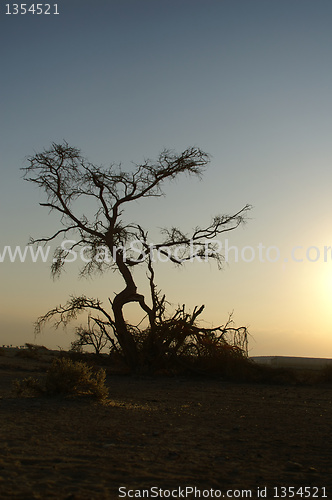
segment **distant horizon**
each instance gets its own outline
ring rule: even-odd
[[[332,362],[332,358],[324,357],[307,356],[285,355],[275,355],[271,354],[267,355],[257,355],[251,356],[253,355],[248,354],[248,359],[259,359],[259,358],[263,359],[286,358],[294,359],[315,360],[331,360]],[[12,349],[14,350],[19,349],[23,349],[28,348],[28,345],[32,345],[37,347],[44,348],[51,351],[57,351],[59,352],[63,351],[67,353],[70,348],[66,349],[58,345],[58,350],[53,347],[49,347],[43,343],[33,342],[26,342],[21,345],[10,345],[6,344],[0,345],[0,348],[7,349]],[[94,353],[93,349],[89,348],[83,352],[90,353]],[[107,350],[102,350],[100,354],[108,355]]]

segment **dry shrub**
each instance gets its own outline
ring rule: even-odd
[[[58,394],[73,395],[86,395],[91,396],[100,400],[108,398],[108,390],[105,384],[106,376],[105,370],[101,369],[94,369],[90,366],[80,361],[74,361],[64,357],[54,360],[50,369],[48,370],[45,382],[45,387],[47,394],[58,395]]]
[[[197,356],[183,356],[179,359],[183,366],[188,367],[191,371],[211,376],[220,376],[228,380],[239,381],[249,380],[252,376],[252,365],[244,352],[237,346],[225,344],[226,345],[218,345],[214,343]]]
[[[90,396],[99,400],[105,400],[108,396],[108,389],[105,384],[106,374],[104,369],[95,369],[85,363],[62,357],[54,360],[51,367],[48,371],[43,381],[29,377],[22,380],[15,380],[13,389],[17,395],[25,397],[42,395],[51,396],[61,395],[70,396]]]
[[[44,393],[44,388],[40,380],[32,377],[28,377],[21,380],[17,379],[13,381],[13,390],[17,396],[22,397],[33,397],[38,396]]]
[[[141,357],[141,365],[145,371],[152,373],[193,373],[210,376],[221,376],[228,379],[237,380],[244,380],[251,367],[247,354],[247,337],[248,333],[246,327],[234,328],[231,324],[231,316],[225,326],[211,329],[197,326],[195,319],[200,310],[191,315],[185,312],[184,307],[178,309],[174,317],[161,321],[152,332],[150,328],[144,331],[136,330],[131,330]]]

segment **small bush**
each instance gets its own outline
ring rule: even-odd
[[[40,395],[44,392],[44,388],[42,384],[38,379],[32,377],[28,377],[21,380],[17,379],[13,381],[13,389],[17,396],[24,397],[34,397]]]
[[[108,390],[105,384],[106,374],[105,370],[101,369],[95,370],[85,363],[78,361],[73,361],[67,358],[54,359],[50,369],[48,370],[45,382],[45,389],[47,394],[58,395],[56,394],[77,395],[87,395],[92,396],[98,399],[106,399],[108,395]]]
[[[99,400],[105,400],[108,396],[108,389],[105,384],[106,374],[105,370],[101,369],[94,369],[85,363],[62,357],[54,360],[51,367],[48,371],[43,381],[30,377],[20,380],[15,380],[13,384],[13,390],[18,396],[29,397],[44,395],[52,396],[57,395],[73,396],[77,395],[82,396],[82,395],[91,396]]]

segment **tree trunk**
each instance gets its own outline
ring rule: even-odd
[[[115,325],[117,338],[121,347],[126,361],[132,370],[135,371],[138,365],[138,354],[136,345],[132,335],[128,330],[123,315],[123,306],[127,303],[131,301],[128,296],[126,299],[127,292],[127,288],[116,296],[114,300],[112,305],[114,316]]]
[[[125,289],[120,292],[115,298],[112,305],[116,330],[117,338],[122,349],[127,363],[134,372],[138,368],[139,360],[137,346],[132,335],[128,330],[123,314],[123,306],[127,303],[134,302],[138,302],[143,310],[149,315],[150,324],[153,317],[153,311],[146,304],[143,295],[137,293],[137,289],[131,273],[128,267],[124,262],[122,253],[119,250],[116,254],[116,263],[125,281],[126,285]]]

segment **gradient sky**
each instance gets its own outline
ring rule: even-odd
[[[47,236],[58,227],[57,216],[38,206],[43,194],[22,180],[21,168],[26,166],[25,157],[64,139],[81,150],[93,163],[105,165],[122,161],[124,170],[148,158],[154,158],[165,147],[180,151],[194,144],[212,155],[212,161],[202,181],[183,179],[166,186],[166,199],[147,200],[136,205],[129,214],[148,229],[174,225],[189,231],[193,226],[208,224],[214,214],[235,212],[248,202],[253,205],[248,224],[228,235],[229,245],[256,248],[256,258],[251,262],[231,260],[222,272],[213,264],[196,263],[177,270],[168,264],[157,265],[158,283],[173,304],[186,303],[189,309],[205,303],[204,320],[206,325],[223,324],[233,309],[236,326],[247,325],[252,336],[249,347],[251,355],[284,355],[332,357],[332,261],[323,262],[324,246],[332,246],[331,216],[332,156],[332,2],[328,0],[67,0],[58,2],[59,15],[6,15],[5,2],[1,2],[0,24],[1,50],[1,183],[0,188],[1,250],[7,245],[25,245],[30,237]],[[70,293],[83,293],[105,300],[122,287],[121,279],[112,274],[90,280],[79,280],[75,264],[56,282],[50,278],[49,263],[10,263],[7,258],[0,266],[1,292],[1,344],[19,345],[34,340],[33,321],[55,305],[65,302]],[[52,347],[69,348],[72,334],[47,328],[36,342]],[[257,246],[280,248],[280,259],[276,262],[259,262]],[[291,249],[299,246],[294,255],[303,262],[291,261]],[[136,312],[128,311],[134,321]]]

